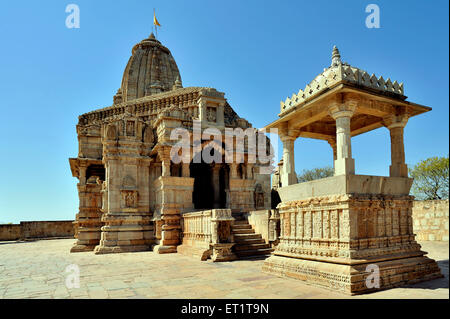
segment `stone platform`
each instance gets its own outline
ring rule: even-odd
[[[280,188],[279,191],[282,201],[278,206],[280,215],[281,229],[280,241],[271,257],[264,262],[263,271],[267,273],[304,280],[312,284],[349,294],[357,294],[371,292],[375,289],[386,289],[398,286],[443,277],[436,262],[428,257],[417,242],[413,231],[412,210],[414,198],[408,195],[412,180],[408,178],[353,175],[342,175]],[[375,288],[366,280],[371,280],[373,274],[379,277]]]

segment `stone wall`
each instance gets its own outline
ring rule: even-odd
[[[442,241],[449,241],[449,200],[431,200],[429,201],[415,201],[413,207],[414,233],[417,235],[416,239],[419,240]]]
[[[8,224],[0,225],[0,241],[6,241],[32,239],[42,238],[63,237],[74,237],[74,228],[73,221],[31,221],[29,222],[22,222],[19,224]]]
[[[280,233],[280,221],[279,216],[277,210],[260,210],[256,211],[251,211],[245,214],[249,223],[255,231],[255,233],[260,234],[266,243],[275,244],[278,240]]]
[[[20,239],[21,235],[21,225],[19,224],[0,224],[0,241],[9,241],[16,240]]]

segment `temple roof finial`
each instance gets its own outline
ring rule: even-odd
[[[333,47],[332,56],[332,62],[331,66],[336,66],[340,64],[342,64],[340,53],[338,48],[337,48],[335,44]]]
[[[149,39],[156,39],[154,33],[152,32],[149,37]]]
[[[182,88],[183,87],[179,76],[178,74],[174,83],[173,88],[174,89]]]

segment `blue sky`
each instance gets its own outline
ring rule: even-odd
[[[22,220],[56,220],[73,219],[78,209],[76,179],[71,176],[68,158],[77,156],[77,141],[75,127],[79,115],[97,108],[111,105],[113,96],[119,87],[124,69],[134,44],[147,37],[151,31],[153,8],[157,9],[157,17],[162,26],[158,37],[172,52],[180,70],[184,86],[210,86],[226,93],[229,102],[241,117],[245,117],[256,127],[262,127],[277,118],[280,102],[307,84],[330,63],[332,46],[337,44],[343,60],[370,73],[404,82],[408,100],[432,107],[433,111],[411,119],[405,130],[406,162],[411,165],[430,156],[447,156],[449,137],[449,66],[448,1],[262,1],[154,1],[48,0],[42,1],[11,1],[3,3],[0,13],[0,87],[2,123],[0,130],[0,222],[18,222]],[[381,128],[351,139],[357,174],[388,175],[390,160],[389,130]],[[333,164],[331,149],[326,142],[300,138],[296,143],[296,171]],[[365,28],[366,5],[374,3],[380,6],[381,27],[376,29]],[[65,7],[72,2],[80,7],[80,29],[67,29]]]

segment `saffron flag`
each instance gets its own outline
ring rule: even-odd
[[[155,12],[154,14],[154,25],[156,26],[160,26],[161,28],[161,26],[156,17]]]

